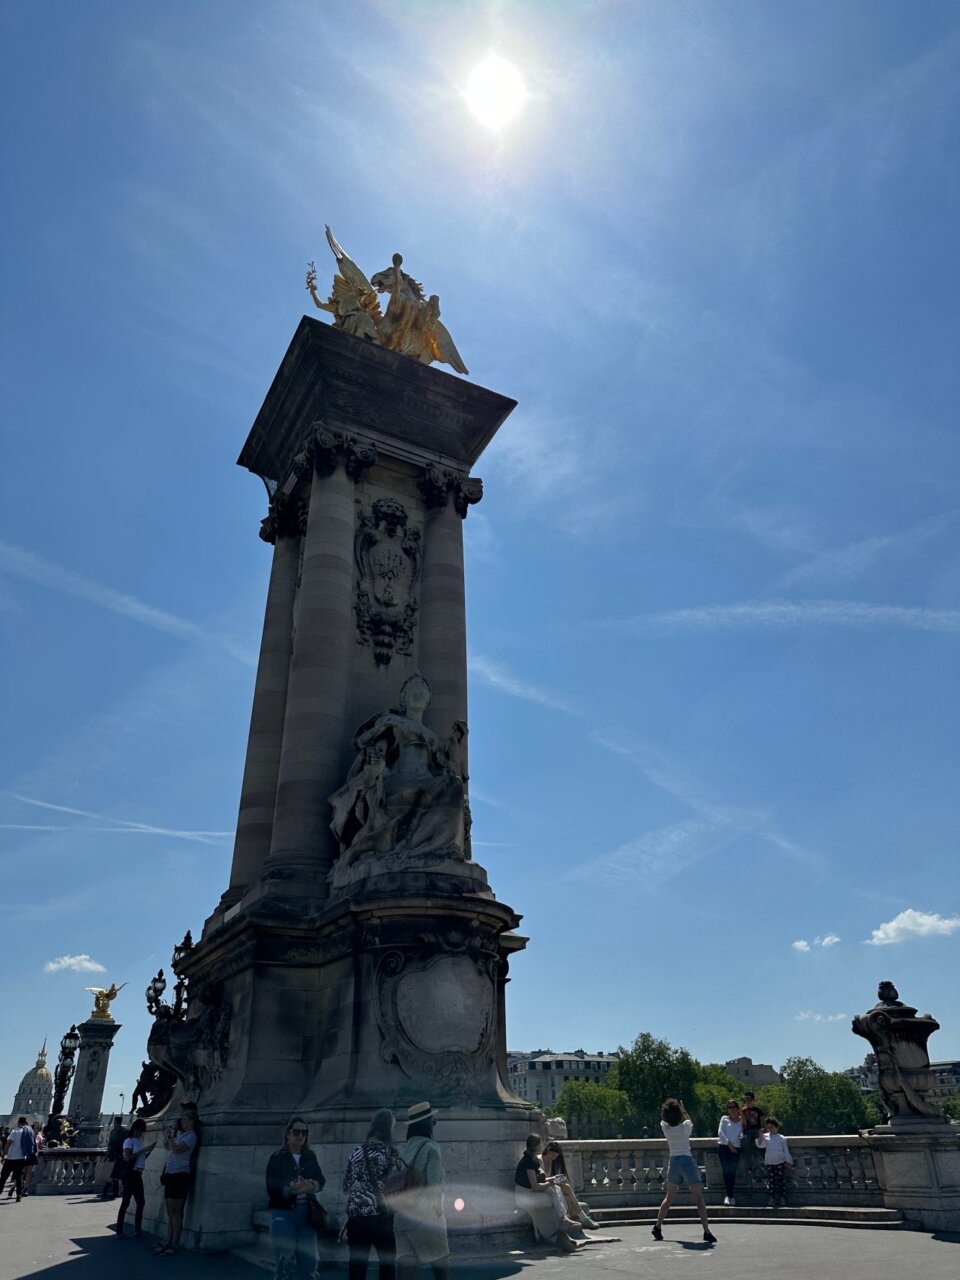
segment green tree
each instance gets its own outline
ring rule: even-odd
[[[606,1079],[607,1086],[621,1091],[627,1095],[633,1113],[632,1122],[638,1131],[647,1126],[659,1137],[660,1106],[667,1096],[682,1098],[687,1106],[694,1097],[694,1087],[697,1081],[698,1064],[685,1048],[674,1049],[667,1041],[656,1038],[647,1031],[639,1034],[630,1049],[620,1048],[620,1060],[611,1070]]]
[[[590,1121],[595,1125],[609,1130],[609,1136],[615,1136],[623,1132],[631,1112],[630,1098],[623,1091],[593,1082],[579,1081],[568,1081],[563,1085],[553,1109],[555,1113],[568,1120],[574,1117]]]
[[[769,1114],[775,1114],[781,1120],[787,1133],[802,1134],[849,1133],[878,1122],[879,1111],[873,1099],[863,1094],[855,1082],[842,1073],[827,1071],[811,1058],[793,1057],[781,1067],[782,1085],[765,1087],[758,1091],[758,1104]]]
[[[960,1095],[956,1095],[942,1100],[943,1109],[947,1116],[956,1121],[960,1121]]]

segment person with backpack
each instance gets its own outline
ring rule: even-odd
[[[433,1138],[436,1113],[428,1102],[421,1102],[407,1109],[407,1140],[399,1155],[406,1167],[405,1188],[391,1199],[396,1211],[395,1230],[398,1280],[414,1280],[420,1264],[430,1265],[435,1280],[449,1280],[450,1262],[446,1220],[444,1216],[442,1156],[439,1146]]]
[[[349,1158],[343,1179],[343,1190],[346,1196],[347,1219],[345,1229],[349,1249],[348,1280],[365,1280],[371,1248],[375,1247],[378,1255],[380,1280],[395,1280],[396,1249],[393,1213],[384,1198],[398,1189],[405,1178],[405,1168],[392,1141],[394,1121],[393,1112],[384,1108],[375,1112],[365,1141],[356,1147]]]
[[[15,1191],[17,1204],[21,1201],[23,1190],[23,1172],[29,1158],[35,1154],[36,1146],[33,1132],[25,1116],[19,1116],[15,1127],[10,1131],[4,1147],[2,1167],[0,1171],[0,1192],[6,1183],[8,1176],[12,1175],[11,1193]]]

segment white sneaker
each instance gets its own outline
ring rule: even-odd
[[[723,1205],[728,1207],[731,1203],[731,1201],[729,1197],[724,1197],[723,1201]]]

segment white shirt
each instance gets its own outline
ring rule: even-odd
[[[25,1131],[23,1126],[19,1126],[11,1130],[9,1135],[10,1145],[9,1151],[5,1158],[9,1160],[20,1160],[26,1158],[25,1151],[22,1139]]]
[[[124,1142],[123,1146],[123,1150],[133,1152],[133,1160],[130,1162],[134,1170],[142,1172],[145,1167],[144,1142],[139,1138],[128,1137]]]
[[[692,1133],[693,1123],[689,1118],[674,1126],[668,1125],[665,1121],[661,1121],[661,1128],[668,1144],[669,1154],[673,1156],[692,1156],[690,1138]]]
[[[757,1145],[765,1151],[765,1165],[777,1165],[787,1163],[793,1164],[793,1158],[790,1152],[786,1138],[775,1131],[774,1133],[762,1133],[758,1136]]]
[[[197,1142],[197,1136],[195,1131],[190,1130],[177,1133],[175,1140],[175,1145],[186,1145],[186,1151],[178,1152],[174,1150],[169,1151],[164,1166],[164,1172],[172,1174],[189,1174],[191,1170],[191,1156]]]
[[[728,1115],[724,1115],[719,1122],[718,1136],[720,1144],[731,1146],[739,1149],[741,1145],[743,1125],[741,1120],[732,1120]]]

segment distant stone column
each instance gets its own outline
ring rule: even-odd
[[[463,478],[432,467],[425,471],[420,487],[427,513],[424,527],[421,578],[419,665],[433,693],[426,719],[435,732],[444,738],[456,719],[468,724],[466,632],[462,522],[469,505],[479,501],[483,493],[480,480]]]
[[[298,525],[298,504],[272,509],[261,527],[260,537],[274,544],[274,548],[243,778],[231,875],[224,906],[239,900],[245,889],[261,875],[270,852],[293,641],[294,610],[301,538]]]
[[[350,684],[350,671],[356,632],[353,603],[355,518],[354,482],[375,459],[377,453],[354,442],[320,432],[316,439],[293,648],[290,669],[270,853],[265,864],[268,878],[311,880],[317,897],[327,897],[326,877],[336,853],[330,822],[329,796],[341,783],[342,758]]]
[[[68,1112],[71,1122],[79,1130],[76,1145],[80,1147],[98,1147],[101,1127],[100,1118],[110,1052],[113,1041],[121,1025],[110,1018],[98,1018],[94,1015],[77,1028],[81,1037]]]

